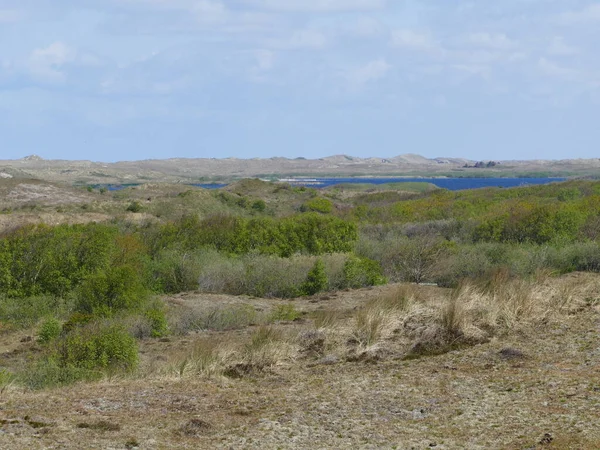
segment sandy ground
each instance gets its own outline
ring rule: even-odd
[[[0,447],[15,449],[53,448],[234,449],[346,449],[350,448],[445,449],[524,449],[553,448],[594,449],[600,446],[600,309],[594,305],[564,321],[494,339],[490,342],[441,355],[406,361],[392,351],[387,357],[360,362],[337,358],[311,358],[303,356],[282,363],[265,372],[240,378],[165,375],[136,379],[117,379],[36,393],[9,387],[0,394]],[[300,300],[295,304],[299,310],[324,309],[351,310],[390,287],[382,287]],[[245,303],[267,309],[279,301],[190,293],[169,298],[173,306],[204,308],[220,304]],[[167,358],[196,339],[196,335],[146,341],[142,347],[144,358]],[[221,333],[223,340],[243,331]],[[386,345],[394,349],[394,336]],[[425,288],[434,296],[435,288]],[[302,327],[301,322],[286,327]]]

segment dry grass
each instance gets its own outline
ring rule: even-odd
[[[599,443],[597,397],[600,386],[597,370],[599,309],[592,306],[599,293],[598,285],[589,276],[549,279],[540,284],[513,281],[486,286],[464,285],[456,291],[414,286],[387,286],[375,289],[344,292],[327,299],[297,299],[294,304],[302,311],[311,311],[308,320],[226,331],[202,331],[143,343],[144,358],[173,355],[153,371],[134,379],[115,379],[34,393],[10,388],[0,396],[0,445],[4,448],[47,448],[59,446],[76,448],[314,448],[316,440],[322,448],[429,448],[435,443],[437,448],[597,448]],[[432,358],[403,361],[416,342],[437,344],[428,348],[432,353],[461,348]],[[277,301],[237,299],[269,312]],[[362,328],[364,344],[348,346],[348,338]],[[480,335],[493,339],[484,345],[472,346]],[[214,309],[216,297],[209,297],[202,307]],[[37,422],[48,425],[36,429]]]

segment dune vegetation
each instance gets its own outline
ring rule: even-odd
[[[52,184],[51,195],[16,201],[5,195],[0,224],[0,405],[3,409],[1,442],[13,448],[41,448],[80,437],[89,447],[310,448],[310,432],[320,432],[322,448],[427,448],[598,448],[600,435],[591,423],[599,419],[600,376],[591,369],[599,362],[600,254],[600,181],[572,181],[541,186],[452,192],[423,186],[341,186],[324,191],[247,179],[221,189],[208,190],[178,185],[142,185],[114,192],[101,188],[80,189]],[[534,402],[521,410],[523,426],[504,430],[494,426],[523,398],[503,398],[497,391],[505,387]],[[542,403],[554,405],[541,386],[564,383],[553,391],[557,402],[552,421],[533,426]],[[319,401],[337,409],[330,429],[315,423]],[[561,371],[556,336],[563,336],[569,368],[562,381],[549,381]],[[487,413],[484,396],[461,390],[460,382],[492,389]],[[200,394],[226,411],[208,413],[194,403]],[[150,417],[142,426],[135,425],[133,401]],[[398,398],[396,411],[385,398],[398,393],[406,390],[406,406]],[[419,383],[415,374],[421,370],[444,372],[438,378],[427,376]],[[374,399],[372,405],[356,391],[361,382]],[[58,415],[50,416],[50,399],[61,398]],[[281,383],[289,393],[279,395],[268,383]],[[350,402],[335,405],[328,389]],[[350,401],[355,401],[366,416],[359,418]],[[363,426],[366,419],[375,421],[370,432]],[[24,188],[12,180],[11,193]],[[436,392],[427,400],[420,391]],[[161,422],[159,410],[169,411]],[[398,434],[399,425],[411,432]]]

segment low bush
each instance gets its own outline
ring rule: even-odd
[[[167,319],[163,310],[159,308],[153,308],[145,311],[144,316],[148,321],[150,325],[150,333],[151,337],[155,338],[164,337],[169,333],[169,329]]]
[[[269,322],[288,321],[293,321],[301,317],[302,314],[295,307],[291,302],[287,304],[279,305],[275,307],[269,316]]]
[[[33,326],[45,317],[52,316],[61,317],[66,316],[72,307],[72,302],[68,299],[59,298],[47,295],[22,298],[18,298],[4,297],[0,294],[0,320],[7,322],[18,328],[24,328]]]
[[[69,385],[81,381],[92,381],[100,379],[103,375],[101,371],[90,370],[70,365],[63,365],[54,357],[44,357],[28,366],[26,369],[18,378],[23,384],[31,389],[38,390],[59,387]]]
[[[198,311],[190,309],[183,311],[177,316],[173,317],[170,326],[171,331],[178,334],[185,334],[191,331],[203,331],[207,330],[218,331],[225,331],[245,328],[251,325],[261,324],[267,320],[251,305],[237,305],[232,306],[219,308],[216,307],[207,311]]]
[[[382,273],[381,265],[377,262],[369,259],[350,256],[345,263],[343,268],[344,276],[344,286],[350,288],[358,288],[368,286],[372,286],[385,284],[387,281]]]
[[[37,341],[43,344],[47,344],[59,338],[62,332],[62,325],[60,321],[53,317],[49,317],[42,322],[39,328],[38,332],[38,336]]]
[[[63,338],[57,347],[57,356],[60,367],[73,367],[86,370],[117,371],[131,371],[135,369],[138,363],[138,355],[137,342],[122,326],[107,324],[92,323],[84,327],[77,328]]]

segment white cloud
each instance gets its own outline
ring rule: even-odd
[[[206,0],[199,0],[192,5],[191,6],[191,10],[196,16],[201,23],[211,23],[220,22],[226,19],[228,12],[224,4],[218,1]]]
[[[551,60],[541,57],[538,62],[538,67],[542,74],[555,78],[568,81],[576,81],[581,79],[581,73],[577,70],[565,67]]]
[[[590,5],[580,10],[572,11],[568,11],[561,14],[558,18],[559,22],[570,25],[571,24],[575,24],[589,22],[600,22],[600,4],[595,3]]]
[[[55,42],[47,47],[36,49],[32,52],[29,58],[28,65],[29,71],[33,78],[39,81],[53,83],[60,83],[65,81],[66,76],[62,69],[65,64],[74,60],[76,55],[72,49],[62,42]]]
[[[312,29],[306,29],[293,32],[292,35],[286,38],[275,39],[271,39],[268,43],[270,47],[282,49],[319,49],[324,48],[327,44],[327,37],[320,31]]]
[[[354,85],[361,85],[384,78],[392,66],[384,59],[378,59],[372,61],[350,73],[349,80]]]
[[[320,12],[363,11],[368,10],[376,10],[384,8],[388,0],[245,0],[245,3],[255,6],[262,9],[278,11],[295,12],[307,12],[309,13]]]
[[[580,52],[578,48],[568,45],[563,37],[554,37],[549,45],[547,49],[547,53],[551,55],[560,56],[569,56],[578,54]]]
[[[275,62],[275,55],[273,51],[267,50],[260,50],[256,52],[256,68],[260,71],[267,71],[271,70],[274,66]]]
[[[0,23],[11,23],[20,21],[24,16],[24,14],[20,11],[12,9],[0,9]]]
[[[392,31],[391,39],[391,43],[393,46],[412,50],[429,52],[434,51],[439,49],[439,44],[428,34],[422,33],[406,29],[401,30],[396,30]]]
[[[511,49],[517,46],[517,43],[510,39],[504,34],[493,34],[483,32],[479,33],[475,33],[471,34],[466,38],[468,43],[478,47],[482,47],[490,49],[499,50],[506,50]]]

